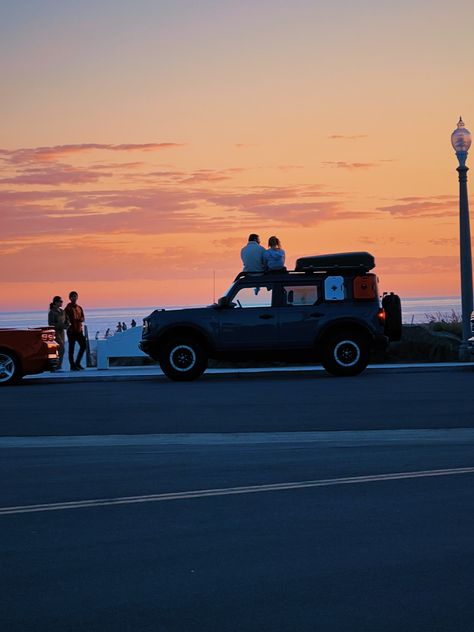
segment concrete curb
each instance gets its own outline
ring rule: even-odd
[[[92,368],[79,372],[64,371],[59,373],[25,376],[24,383],[59,384],[77,382],[147,381],[167,381],[167,379],[159,368],[154,367],[118,367],[101,370]],[[302,378],[319,374],[330,377],[321,366],[310,367],[306,366],[296,366],[294,367],[237,368],[221,369],[208,369],[201,379],[237,378],[244,379],[259,377],[271,377],[276,378],[297,375]],[[381,373],[408,373],[458,371],[474,371],[474,363],[457,363],[428,363],[369,365],[364,373],[374,374]]]

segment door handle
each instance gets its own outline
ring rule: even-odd
[[[258,316],[260,317],[258,318],[262,319],[266,319],[265,320],[269,319],[273,319],[274,317],[273,315],[267,314],[262,314]]]

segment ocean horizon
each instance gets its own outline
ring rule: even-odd
[[[189,307],[201,307],[205,305],[165,305],[138,307],[129,306],[105,308],[88,308],[87,305],[83,305],[86,317],[86,324],[88,328],[89,337],[103,337],[109,328],[112,334],[116,331],[118,322],[125,322],[129,328],[133,318],[140,327],[143,318],[150,314],[155,308],[166,309],[179,309]],[[461,298],[456,296],[445,297],[413,297],[401,298],[402,304],[402,318],[404,323],[426,323],[433,316],[448,319],[452,317],[453,312],[460,317],[461,313]],[[30,310],[0,311],[0,327],[33,327],[47,325],[47,317],[48,309],[44,310]]]

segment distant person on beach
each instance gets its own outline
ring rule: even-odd
[[[77,304],[78,294],[75,290],[69,293],[69,302],[65,309],[66,314],[71,324],[67,330],[68,344],[69,348],[68,352],[70,368],[73,372],[85,369],[81,364],[82,358],[86,350],[86,342],[83,330],[83,324],[85,320],[84,312],[81,306]],[[74,351],[77,342],[79,349],[76,359],[74,361]]]
[[[105,338],[107,338],[111,336],[112,334],[110,328],[107,328],[106,332],[105,333]]]
[[[65,332],[69,326],[69,321],[67,316],[62,307],[63,301],[60,296],[54,296],[50,305],[48,316],[48,325],[55,328],[55,337],[58,344],[59,362],[58,366],[56,370],[61,370],[65,349]]]
[[[260,245],[260,238],[258,234],[250,234],[249,236],[247,245],[241,249],[241,259],[243,263],[243,272],[263,272],[265,268],[264,257],[265,250],[263,246]]]
[[[137,324],[135,320],[136,319],[132,319],[131,323],[131,327],[133,328],[136,327],[136,323]]]
[[[127,326],[125,322],[122,322],[122,331],[126,331],[127,330]]]
[[[116,328],[116,332],[118,333],[122,332],[122,325],[120,321],[117,324]]]
[[[271,236],[268,241],[268,249],[265,251],[264,256],[265,267],[267,271],[271,272],[278,271],[286,271],[285,265],[285,251],[282,249],[280,241],[276,236]]]

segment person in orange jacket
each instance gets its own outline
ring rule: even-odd
[[[82,358],[86,350],[86,342],[83,329],[83,324],[85,320],[84,312],[81,306],[77,304],[78,294],[75,290],[69,293],[69,302],[64,311],[69,319],[70,325],[67,330],[68,344],[69,349],[68,352],[70,368],[73,372],[85,369],[81,364]],[[76,342],[79,347],[78,355],[74,361],[74,350]]]

